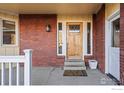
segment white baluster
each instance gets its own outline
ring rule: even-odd
[[[2,73],[1,78],[1,85],[4,85],[5,83],[5,63],[2,63],[1,66],[1,75]]]
[[[17,77],[17,81],[16,82],[18,86],[20,82],[20,77],[19,79],[20,75],[20,70],[19,63],[17,63],[16,71]]]
[[[9,85],[12,85],[13,79],[13,70],[12,63],[9,63]]]

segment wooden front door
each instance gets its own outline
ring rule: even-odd
[[[73,22],[68,22],[67,25],[67,58],[70,59],[82,59],[82,42],[83,44],[82,40],[83,32],[82,34],[83,30],[82,27],[83,29],[82,25],[83,26],[81,22],[76,23],[78,22],[71,23]]]

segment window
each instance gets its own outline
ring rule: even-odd
[[[69,25],[69,32],[80,32],[80,25]]]
[[[119,38],[120,30],[120,18],[117,19],[112,22],[112,29],[113,27],[112,32],[112,47],[119,47],[120,45],[119,41],[120,42]]]
[[[15,22],[11,21],[3,20],[3,44],[15,44]]]
[[[16,22],[14,21],[7,20],[1,19],[0,21],[1,25],[0,23],[1,31],[0,33],[2,34],[0,34],[1,36],[0,35],[1,39],[0,37],[1,45],[15,45],[16,43]]]
[[[62,32],[59,32],[58,35],[58,42],[59,40],[58,45],[58,50],[59,48],[58,53],[61,54],[62,54]]]
[[[62,54],[62,23],[58,23],[58,54]]]
[[[62,30],[62,23],[58,23],[58,30]]]
[[[91,23],[89,21],[87,24],[87,54],[91,54]]]

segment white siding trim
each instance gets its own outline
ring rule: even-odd
[[[87,54],[87,22],[85,20],[83,23],[83,55],[85,55]],[[83,57],[84,60],[84,56]]]

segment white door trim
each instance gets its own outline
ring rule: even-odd
[[[84,59],[84,56],[88,56],[92,56],[93,52],[93,33],[92,29],[93,31],[92,24],[92,20],[82,21],[84,20],[57,20],[57,43],[58,41],[58,24],[60,21],[63,25],[62,29],[64,30],[62,30],[63,32],[62,36],[63,35],[62,37],[66,37],[66,23],[69,22],[82,22],[83,24],[83,30],[82,28],[83,32],[83,44],[82,42],[83,46],[82,44],[83,48],[82,50],[83,54],[82,56],[83,56],[82,58]],[[87,36],[87,22],[90,22],[91,24],[91,54],[87,54],[87,38],[86,40]],[[66,56],[66,38],[62,38],[63,42],[63,48],[62,52],[63,50],[63,54],[58,54],[58,42],[57,45],[57,55],[60,56]]]
[[[107,20],[105,20],[105,73],[109,73],[109,55],[110,57],[109,52],[109,48],[111,45],[111,36],[110,38],[111,34],[111,22],[120,17],[120,10],[115,11],[112,15],[109,16]]]

